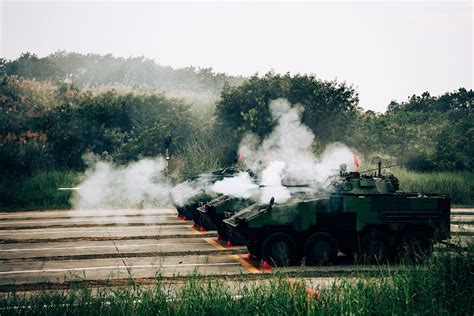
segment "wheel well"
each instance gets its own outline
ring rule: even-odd
[[[260,242],[262,241],[270,235],[274,233],[285,233],[291,235],[296,241],[297,239],[297,235],[296,231],[289,226],[264,226],[266,227],[262,228],[262,233],[258,236],[257,240]]]

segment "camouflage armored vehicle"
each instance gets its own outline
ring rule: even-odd
[[[383,262],[398,253],[406,251],[406,254],[412,256],[418,253],[429,253],[433,243],[450,237],[450,198],[441,195],[399,192],[398,180],[393,176],[381,176],[380,165],[378,175],[371,175],[341,171],[337,180],[333,181],[333,192],[327,194],[293,198],[282,204],[274,204],[272,199],[269,204],[254,204],[238,212],[230,218],[224,220],[232,237],[245,243],[251,254],[275,266],[297,265],[304,256],[306,265],[319,265],[334,262],[339,251],[348,254],[357,252],[361,257],[370,262]]]
[[[221,195],[213,200],[198,208],[201,215],[201,226],[206,229],[210,230],[214,228],[216,229],[220,238],[227,240],[227,228],[223,221],[225,218],[230,217],[234,213],[254,203],[251,200],[232,197],[224,195]]]
[[[199,186],[193,194],[193,197],[186,202],[186,204],[182,205],[176,206],[179,216],[183,216],[188,219],[192,219],[197,226],[201,226],[201,216],[197,209],[200,205],[201,206],[215,198],[218,197],[218,194],[211,192],[206,191],[206,187],[209,183],[213,183],[220,180],[224,179],[226,177],[231,177],[240,171],[237,167],[224,167],[224,168],[213,171],[208,175],[203,176],[207,183],[207,185]],[[198,181],[198,178],[196,178],[188,181],[192,186],[192,181]],[[207,229],[216,229],[208,224]]]

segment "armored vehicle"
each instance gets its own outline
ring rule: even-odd
[[[229,217],[238,211],[254,203],[251,200],[232,197],[231,196],[221,195],[213,200],[198,208],[201,215],[201,227],[210,230],[214,228],[217,230],[218,234],[221,239],[228,240],[227,235],[227,228],[223,221],[225,218]]]
[[[199,177],[195,177],[187,181],[191,186],[193,181],[205,180],[206,185],[198,185],[192,197],[183,205],[177,205],[176,208],[179,215],[184,217],[188,219],[192,219],[197,227],[202,225],[201,216],[197,209],[200,205],[201,206],[215,198],[219,195],[205,189],[210,184],[223,179],[226,177],[231,177],[240,171],[237,167],[233,167],[226,167],[213,171],[206,175],[200,175]],[[216,229],[208,223],[207,224],[207,229]]]
[[[296,265],[304,256],[306,265],[319,265],[334,262],[339,251],[346,254],[355,253],[366,261],[382,263],[400,253],[405,253],[410,256],[429,253],[433,243],[450,237],[450,199],[442,195],[399,192],[398,179],[392,175],[382,177],[379,164],[379,173],[374,175],[341,171],[332,184],[332,193],[295,197],[282,204],[275,204],[273,199],[267,204],[254,204],[238,212],[224,221],[232,237],[244,242],[252,255],[275,266]]]

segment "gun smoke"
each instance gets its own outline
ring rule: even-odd
[[[314,153],[315,136],[309,127],[302,123],[301,117],[304,110],[303,106],[297,104],[293,106],[285,99],[272,100],[269,106],[272,118],[275,123],[275,127],[271,133],[261,141],[257,135],[249,133],[244,136],[239,147],[239,155],[244,157],[244,162],[247,167],[257,173],[261,178],[262,189],[259,195],[260,201],[266,203],[274,196],[276,203],[283,203],[291,197],[290,191],[281,183],[296,185],[309,185],[316,190],[323,187],[328,178],[336,173],[341,164],[345,164],[351,169],[353,156],[352,151],[343,144],[335,143],[328,146],[318,160]],[[238,194],[230,190],[226,190],[226,194],[231,195]],[[245,185],[234,183],[235,187],[245,187]],[[292,194],[299,190],[291,190]],[[242,196],[242,191],[237,193]]]
[[[243,156],[245,166],[255,173],[257,177],[251,177],[246,171],[213,183],[211,177],[204,175],[193,181],[186,181],[174,186],[168,182],[165,175],[166,161],[160,157],[144,159],[125,166],[116,166],[111,163],[100,161],[93,162],[85,174],[85,180],[80,184],[81,190],[77,191],[73,199],[74,209],[123,208],[144,208],[160,206],[181,206],[201,192],[211,192],[268,203],[273,196],[276,203],[285,203],[297,190],[290,190],[284,185],[309,185],[314,191],[323,187],[328,177],[336,173],[341,164],[352,166],[353,152],[340,142],[329,145],[318,159],[314,154],[315,136],[309,127],[302,123],[301,118],[304,108],[297,104],[292,106],[286,99],[272,100],[269,106],[275,126],[272,132],[262,140],[255,134],[248,133],[244,136],[239,146],[239,154]]]

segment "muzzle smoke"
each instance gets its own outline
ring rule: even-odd
[[[352,169],[353,152],[343,144],[335,143],[328,146],[319,159],[314,154],[315,136],[309,127],[301,122],[301,118],[304,108],[300,105],[292,105],[285,99],[278,99],[271,102],[269,106],[272,117],[275,123],[275,129],[261,141],[256,134],[249,133],[244,136],[239,147],[239,155],[243,156],[245,165],[259,175],[262,190],[258,195],[261,202],[267,203],[273,196],[278,204],[288,200],[292,194],[299,191],[292,188],[291,192],[282,184],[300,185],[308,185],[313,188],[313,192],[324,185],[328,177],[336,173],[342,163]],[[235,187],[243,188],[250,185],[238,184],[234,183]],[[241,192],[238,193],[255,197],[255,193]],[[229,186],[230,190],[226,190],[226,194],[233,195],[232,186]]]
[[[144,159],[122,167],[101,161],[93,163],[85,174],[85,180],[80,184],[81,190],[77,191],[73,201],[74,209],[123,208],[144,208],[160,206],[181,206],[202,192],[213,192],[241,198],[251,199],[266,203],[274,196],[276,203],[283,203],[299,190],[289,189],[284,185],[309,185],[313,191],[322,188],[328,177],[336,173],[341,164],[346,164],[350,169],[353,165],[353,152],[343,144],[334,143],[328,146],[318,159],[314,154],[315,136],[309,127],[300,122],[304,108],[300,105],[291,105],[286,99],[278,99],[271,102],[269,106],[275,127],[271,133],[261,141],[257,135],[249,133],[244,136],[239,147],[239,155],[244,156],[244,164],[257,175],[253,178],[246,172],[242,172],[233,177],[229,177],[214,183],[209,176],[203,175],[195,181],[186,181],[174,186],[170,185],[165,176],[166,161],[162,158]]]

